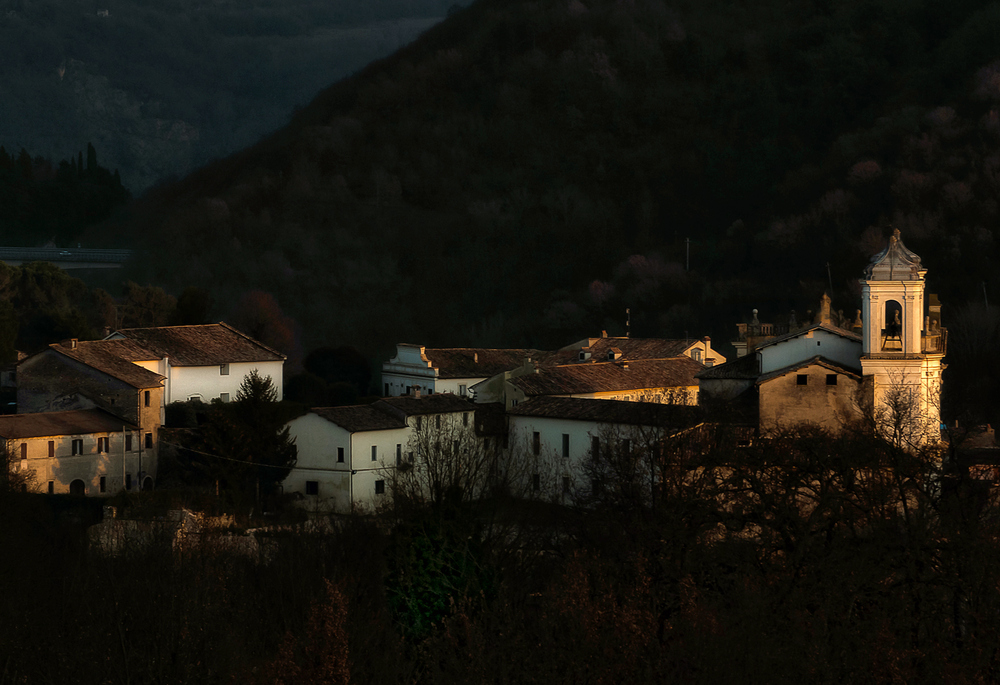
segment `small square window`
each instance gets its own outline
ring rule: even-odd
[[[229,375],[230,373],[230,366],[227,362],[226,364],[221,364],[220,367],[220,375]]]
[[[385,480],[376,480],[375,483],[375,494],[379,495],[384,494],[385,490]]]
[[[108,438],[104,437],[99,437],[97,444],[98,449],[98,453],[104,453],[108,452]]]
[[[808,375],[804,374],[797,374],[796,379],[796,384],[799,386],[806,386],[808,381]]]
[[[72,455],[83,455],[83,439],[72,439]]]
[[[836,386],[838,383],[838,378],[837,374],[827,374],[826,379],[826,385],[831,386]]]
[[[229,403],[230,401],[230,393],[226,392],[222,392],[221,394],[220,392],[220,398],[221,402],[225,403]]]
[[[318,481],[314,481],[310,480],[305,482],[305,495],[318,495],[319,485]]]
[[[467,386],[465,385],[459,385],[459,392],[460,396],[464,396],[463,397],[467,395]]]
[[[343,463],[344,461],[345,454],[344,453],[344,448],[342,447],[338,447],[337,450],[337,459],[338,463]]]

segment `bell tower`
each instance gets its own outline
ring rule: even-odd
[[[893,232],[886,249],[874,256],[866,269],[862,281],[862,370],[877,425],[884,435],[898,443],[913,446],[935,443],[940,440],[940,390],[947,331],[940,326],[940,307],[935,296],[930,296],[932,303],[929,314],[925,307],[925,277],[927,270],[922,266],[920,257],[905,247],[898,229]]]

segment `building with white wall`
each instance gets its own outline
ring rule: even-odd
[[[387,397],[408,395],[418,391],[424,395],[450,393],[461,397],[468,396],[471,386],[499,373],[519,366],[527,360],[540,358],[545,353],[530,349],[448,348],[427,348],[423,346],[399,342],[395,357],[383,363],[382,372],[383,395]]]
[[[601,458],[613,454],[651,454],[664,439],[693,428],[701,423],[700,413],[697,407],[653,403],[542,396],[529,399],[508,410],[509,444],[512,451],[528,455],[533,461],[529,490],[532,497],[569,504],[583,500],[601,486]],[[653,466],[648,475],[655,482],[656,474]],[[598,463],[591,462],[596,455]]]
[[[245,377],[255,368],[262,377],[270,377],[280,400],[283,395],[283,375],[284,355],[244,334],[228,324],[223,322],[215,324],[123,329],[114,332],[101,342],[128,341],[132,345],[119,348],[123,359],[164,376],[163,404],[195,399],[207,402],[218,399],[224,402],[234,399]]]
[[[313,512],[349,513],[374,511],[389,501],[395,468],[404,464],[409,468],[420,468],[421,436],[428,436],[431,445],[446,439],[446,444],[435,446],[439,449],[451,449],[450,441],[462,434],[476,436],[475,407],[469,400],[450,394],[385,398],[371,405],[318,408],[288,423],[289,431],[297,446],[297,463],[283,482],[284,493],[300,493],[302,507]]]

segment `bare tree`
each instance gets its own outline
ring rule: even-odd
[[[35,472],[22,466],[23,461],[17,453],[15,442],[11,440],[5,440],[0,446],[0,493],[9,492],[38,492],[37,478]]]

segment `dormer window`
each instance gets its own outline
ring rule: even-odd
[[[590,359],[592,355],[591,351],[587,348],[585,348],[580,350],[578,357],[579,361],[586,361]]]

